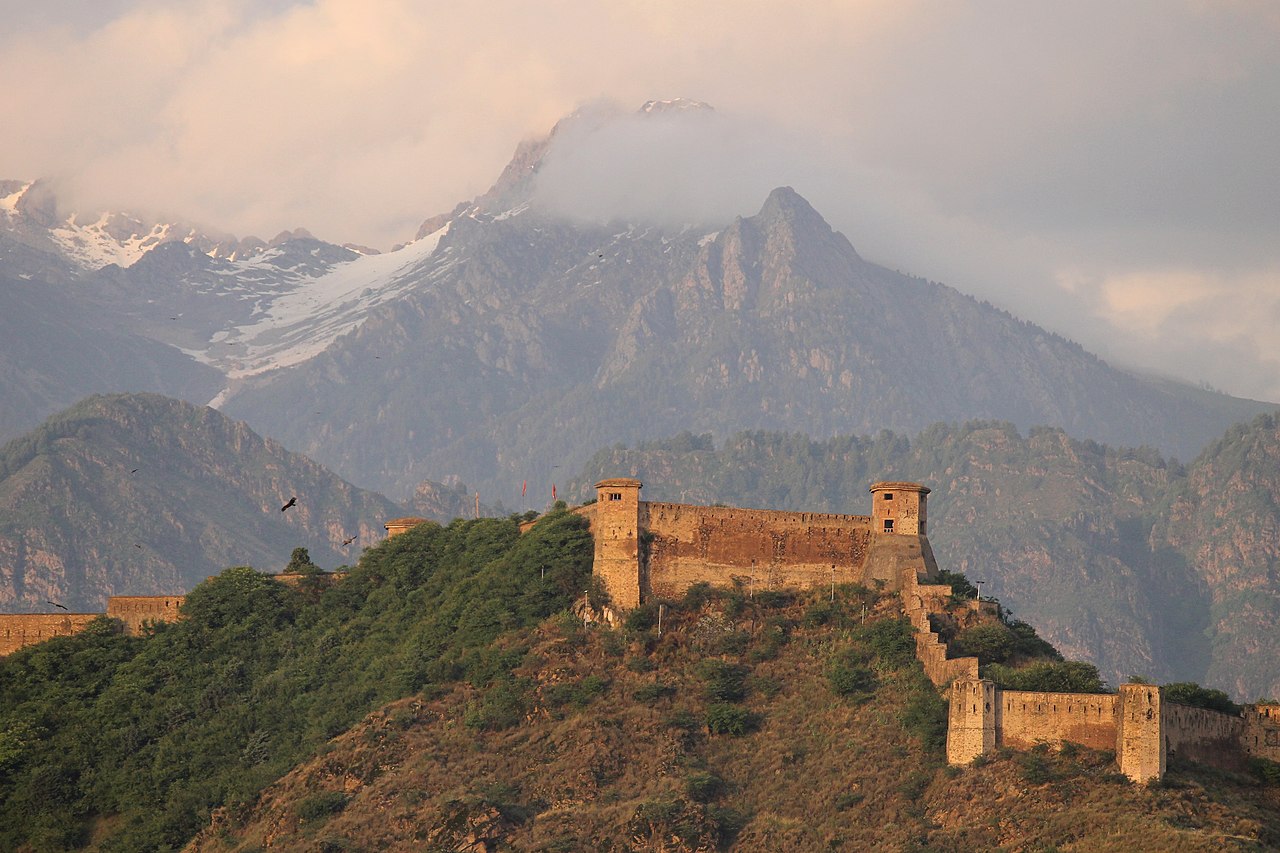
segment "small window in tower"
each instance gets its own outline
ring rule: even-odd
[[[894,496],[893,492],[885,492],[883,498],[885,501],[893,500]]]
[[[894,528],[894,519],[884,519],[884,532],[892,532]]]
[[[621,493],[610,493],[609,500],[614,501],[619,501],[623,498]]]

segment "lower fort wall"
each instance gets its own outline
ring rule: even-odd
[[[124,624],[126,633],[135,636],[141,634],[145,624],[149,622],[172,622],[180,619],[180,609],[185,599],[185,596],[111,596],[108,600],[106,616],[120,620]]]
[[[1165,749],[1168,756],[1188,759],[1229,769],[1237,769],[1243,764],[1242,743],[1246,725],[1244,717],[1201,708],[1185,706],[1166,702],[1162,707],[1163,717],[1162,723]]]
[[[864,516],[758,510],[665,503],[640,502],[639,527],[645,532],[639,544],[644,597],[675,598],[700,581],[727,586],[739,583],[756,590],[789,587],[805,588],[866,581],[863,571],[872,537],[871,518]]]
[[[69,636],[82,630],[102,614],[82,614],[56,613],[54,614],[0,614],[0,655],[8,655],[23,647],[44,641],[59,636]]]
[[[1072,742],[1096,749],[1114,749],[1116,744],[1118,697],[1111,694],[1084,694],[999,690],[995,724],[997,741],[1001,745],[1026,750],[1042,742],[1059,747],[1065,742]]]

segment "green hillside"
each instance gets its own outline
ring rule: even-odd
[[[514,683],[509,671],[523,658],[520,648],[489,644],[500,634],[566,609],[571,597],[586,587],[592,547],[582,519],[559,512],[522,538],[514,520],[482,520],[441,527],[429,523],[367,551],[346,580],[327,589],[318,584],[293,591],[248,568],[230,568],[191,591],[184,608],[185,619],[142,638],[123,637],[104,619],[90,632],[29,647],[0,661],[0,850],[176,850],[217,813],[248,809],[260,789],[382,703],[465,679],[481,688]]]
[[[853,586],[807,594],[693,588],[682,601],[638,609],[617,629],[593,627],[567,610],[589,585],[592,544],[583,519],[557,509],[521,537],[514,519],[428,524],[369,549],[346,580],[291,589],[247,568],[230,568],[190,593],[183,620],[139,638],[122,637],[105,619],[88,632],[30,647],[0,662],[0,848],[10,850],[195,851],[576,850],[1004,849],[1155,850],[1265,849],[1280,844],[1280,792],[1250,777],[1179,766],[1156,788],[1136,787],[1116,772],[1112,754],[1068,748],[1061,753],[998,754],[978,768],[947,768],[941,759],[946,707],[914,658],[914,642],[895,597]]]

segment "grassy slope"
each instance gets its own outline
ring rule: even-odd
[[[1280,844],[1280,796],[1247,780],[1197,769],[1173,770],[1166,784],[1146,789],[1126,782],[1107,753],[1003,755],[963,772],[943,765],[938,734],[940,704],[902,643],[893,598],[878,602],[861,625],[861,598],[846,591],[840,616],[820,625],[824,602],[803,599],[771,607],[730,597],[667,612],[660,641],[652,628],[621,633],[587,629],[562,616],[504,641],[531,650],[518,670],[521,697],[509,725],[485,726],[503,700],[467,685],[386,705],[272,786],[251,810],[223,816],[192,845],[192,851],[311,850],[787,850],[860,849],[918,850],[1189,850],[1264,849]],[[741,705],[757,716],[755,728],[742,736],[708,733],[709,688],[727,685],[707,672],[708,660],[743,668]],[[828,676],[831,659],[852,652],[875,674],[872,694],[837,697]]]

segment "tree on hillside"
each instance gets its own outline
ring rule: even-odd
[[[304,547],[296,547],[292,552],[290,560],[284,570],[285,573],[313,574],[322,571],[320,567],[313,563],[309,555],[308,549]]]

